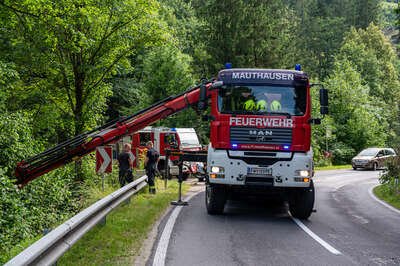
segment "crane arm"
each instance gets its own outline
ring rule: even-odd
[[[168,97],[134,114],[124,118],[110,122],[91,131],[83,133],[77,136],[39,154],[24,160],[18,163],[15,170],[15,175],[17,179],[16,183],[22,187],[32,180],[50,171],[82,157],[94,151],[99,146],[114,143],[124,136],[140,130],[149,125],[159,120],[179,112],[191,106],[195,106],[206,90],[213,84],[210,80],[187,90],[179,95]],[[206,97],[209,96],[207,92]],[[203,92],[201,97],[201,91]]]

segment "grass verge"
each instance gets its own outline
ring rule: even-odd
[[[400,193],[393,191],[390,184],[385,184],[377,186],[373,190],[374,194],[380,199],[384,201],[394,207],[400,210]]]
[[[348,165],[338,165],[322,166],[317,166],[316,165],[315,170],[329,170],[346,169],[352,169],[352,167],[349,163]]]
[[[143,192],[132,198],[129,204],[123,204],[107,216],[107,220],[104,226],[98,225],[89,232],[81,239],[58,261],[57,265],[132,265],[136,256],[137,256],[143,242],[152,226],[162,214],[166,208],[170,205],[170,201],[177,199],[178,191],[178,183],[174,180],[168,182],[168,187],[165,191],[163,181],[157,181],[157,195],[149,195],[146,187]],[[183,192],[187,191],[188,185],[183,184]]]

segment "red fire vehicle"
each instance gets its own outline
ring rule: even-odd
[[[311,125],[320,123],[319,119],[311,118],[311,107],[310,86],[308,76],[300,70],[256,69],[225,69],[219,72],[217,79],[207,81],[176,96],[169,97],[137,113],[80,135],[38,155],[20,162],[16,169],[17,183],[23,186],[31,180],[51,170],[92,152],[97,146],[114,143],[124,136],[134,133],[157,121],[192,106],[198,113],[210,121],[210,143],[207,150],[207,162],[205,204],[209,214],[218,214],[223,212],[226,199],[240,195],[262,195],[287,200],[292,216],[303,219],[309,217],[313,210],[314,201],[313,166],[311,144]],[[320,88],[320,114],[325,115],[328,111],[328,95],[326,89]],[[204,116],[210,101],[209,112]]]
[[[196,152],[201,150],[202,148],[195,130],[192,128],[178,128],[156,127],[146,127],[132,135],[132,152],[137,155],[134,163],[134,167],[138,167],[142,164],[138,158],[141,158],[140,153],[146,150],[146,142],[152,141],[155,149],[160,153],[160,160],[158,164],[158,170],[162,173],[165,167],[166,154],[166,150],[184,151],[192,151]],[[175,155],[171,155],[169,158],[169,167],[171,176],[178,176],[178,166],[179,156]],[[195,162],[184,162],[183,173],[183,178],[186,179],[191,174],[196,174],[197,170]]]

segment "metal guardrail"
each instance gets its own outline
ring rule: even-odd
[[[87,232],[103,219],[110,212],[123,202],[125,201],[138,192],[147,185],[145,181],[148,176],[143,176],[138,179],[121,188],[95,203],[76,215],[47,234],[5,264],[5,266],[18,265],[52,265],[76,242]]]

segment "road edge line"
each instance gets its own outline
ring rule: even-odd
[[[290,215],[293,221],[305,232],[316,241],[326,249],[333,254],[337,255],[341,255],[342,253],[326,242],[313,232],[298,219]]]
[[[155,266],[164,266],[165,264],[166,255],[170,239],[174,225],[179,214],[183,207],[184,206],[176,206],[169,217],[167,222],[163,229],[161,236],[157,244],[157,246],[152,265]],[[184,199],[184,201],[188,201],[193,197],[201,192],[205,191],[202,188],[202,190],[194,192],[194,193],[188,196]]]
[[[379,203],[391,210],[399,214],[400,214],[400,210],[399,210],[396,208],[387,203],[380,199],[376,196],[374,195],[373,190],[376,187],[380,185],[381,184],[376,184],[378,185],[373,186],[369,189],[369,193],[372,198]]]

